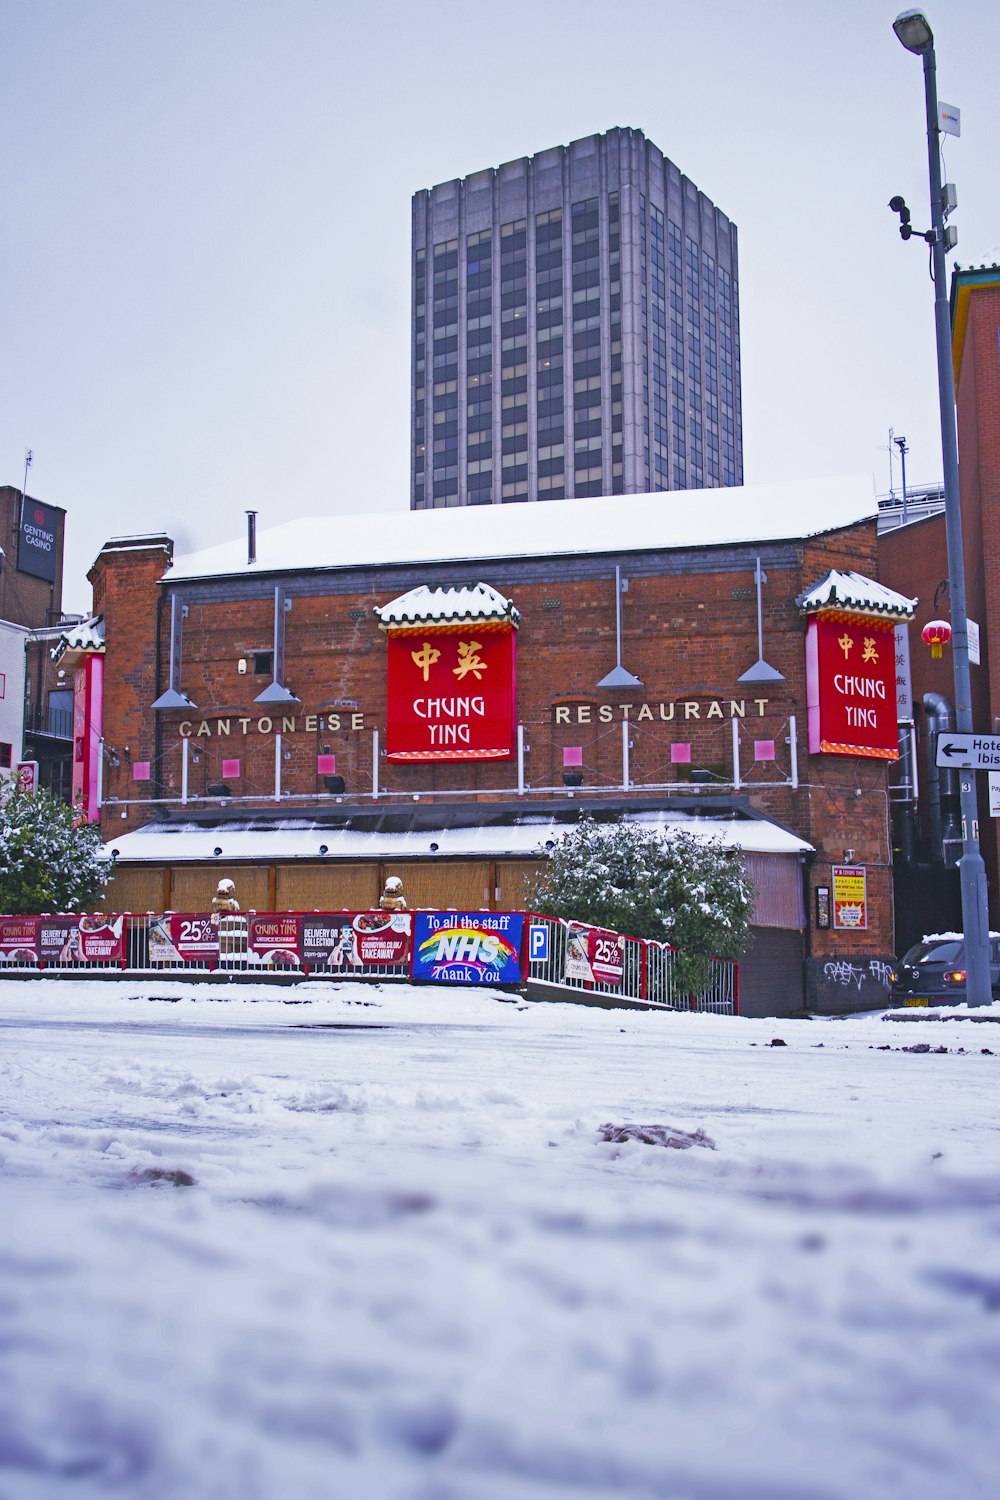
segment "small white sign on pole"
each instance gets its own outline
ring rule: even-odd
[[[1000,772],[988,772],[989,810],[991,817],[1000,817]]]
[[[981,665],[980,625],[969,617],[967,621],[968,639],[968,651],[970,664]]]
[[[939,101],[939,128],[943,133],[958,137],[961,135],[961,109]]]

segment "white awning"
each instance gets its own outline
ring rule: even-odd
[[[527,817],[509,825],[424,828],[404,833],[361,828],[331,828],[301,820],[262,826],[237,822],[206,829],[199,824],[150,824],[108,842],[104,852],[117,855],[120,864],[220,862],[256,862],[332,859],[373,860],[410,860],[440,857],[522,858],[543,854],[574,825],[549,817]],[[762,819],[714,818],[670,812],[641,812],[629,820],[659,831],[666,839],[679,832],[722,843],[723,847],[765,854],[798,855],[811,852],[813,846],[782,827]]]

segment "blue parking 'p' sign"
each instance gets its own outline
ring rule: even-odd
[[[529,957],[531,961],[546,962],[549,957],[549,928],[544,925],[532,925],[529,930]]]

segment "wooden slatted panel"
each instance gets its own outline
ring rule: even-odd
[[[496,902],[497,909],[504,911],[513,911],[525,909],[529,906],[528,891],[530,886],[544,869],[544,863],[539,861],[498,862],[496,867],[499,895]]]
[[[277,911],[314,911],[365,910],[376,907],[381,893],[377,864],[350,864],[318,863],[314,865],[277,866]]]
[[[747,852],[743,856],[745,869],[755,885],[755,901],[752,922],[754,926],[801,931],[805,924],[802,870],[798,856]]]
[[[163,898],[163,872],[160,867],[138,866],[119,866],[106,887],[106,892],[100,903],[106,910],[118,912],[126,911],[142,913],[161,910]]]
[[[236,898],[243,913],[252,909],[261,911],[268,910],[268,869],[265,865],[254,866],[246,865],[226,866],[221,864],[208,867],[174,866],[172,872],[172,910],[200,912],[209,910],[219,881],[224,878],[232,879],[236,888]]]
[[[491,906],[489,883],[489,863],[484,861],[479,863],[467,862],[418,863],[402,865],[392,871],[403,879],[405,897],[410,908],[438,909],[442,910],[453,909],[475,911]]]

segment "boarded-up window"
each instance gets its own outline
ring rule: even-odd
[[[796,855],[744,852],[744,867],[757,890],[752,926],[799,930],[805,927],[803,879],[800,859]]]

